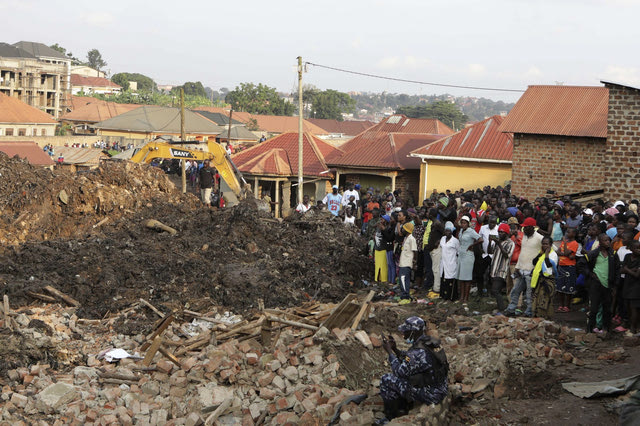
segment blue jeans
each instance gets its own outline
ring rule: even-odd
[[[510,302],[506,310],[508,312],[515,312],[521,294],[524,293],[526,306],[525,315],[532,315],[532,299],[531,278],[532,271],[522,271],[521,269],[519,276],[515,279],[514,286],[510,294]]]
[[[411,269],[413,268],[409,267],[399,267],[399,274],[401,289],[401,299],[410,299]]]

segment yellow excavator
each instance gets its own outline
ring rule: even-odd
[[[200,161],[209,160],[212,167],[216,168],[221,177],[235,194],[238,199],[245,199],[250,191],[250,187],[244,179],[224,148],[218,143],[211,141],[207,142],[208,152],[186,148],[181,146],[183,144],[194,144],[198,142],[167,143],[169,142],[152,141],[144,145],[137,150],[131,158],[131,161],[138,163],[150,163],[155,159],[166,159],[195,160]]]

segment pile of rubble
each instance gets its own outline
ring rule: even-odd
[[[59,305],[10,309],[0,325],[13,327],[14,331],[3,331],[3,341],[40,348],[47,356],[12,358],[10,343],[0,350],[5,367],[0,378],[2,385],[0,420],[15,424],[62,422],[72,424],[172,424],[176,425],[227,424],[368,424],[383,416],[378,389],[380,376],[389,369],[384,351],[380,349],[379,321],[390,314],[405,315],[397,305],[371,301],[373,294],[358,296],[350,293],[339,305],[311,302],[289,309],[263,309],[245,318],[215,309],[201,313],[186,309],[179,312],[163,313],[145,299],[129,309],[100,320],[78,319],[74,308],[64,308]],[[551,370],[560,365],[580,366],[599,338],[540,319],[452,315],[439,324],[428,322],[429,334],[440,335],[450,363],[450,397],[438,406],[420,406],[392,424],[446,424],[452,421],[468,421],[475,416],[488,414],[479,401],[520,397],[530,384],[517,381],[525,376],[532,377],[539,373],[547,378],[546,393],[556,380]],[[158,318],[150,333],[126,335],[116,331],[143,316]],[[435,307],[413,306],[427,319],[438,317],[434,312],[442,307],[438,303]],[[613,346],[608,354],[615,360],[626,356],[623,348]],[[469,409],[448,411],[450,404],[459,404],[469,402]],[[388,324],[388,331],[393,331],[396,324]]]

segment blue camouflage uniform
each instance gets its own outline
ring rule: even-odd
[[[438,382],[435,375],[434,367],[438,365],[434,355],[429,349],[425,349],[425,342],[429,342],[430,337],[422,335],[407,352],[402,352],[400,359],[394,354],[389,354],[389,360],[393,372],[382,376],[380,386],[380,394],[384,401],[390,401],[402,398],[410,402],[415,401],[431,404],[438,404],[448,395],[448,381],[446,375]],[[424,321],[418,317],[410,317],[398,329],[403,332],[418,327],[421,331],[424,327]],[[432,385],[421,387],[413,387],[410,382],[410,377],[422,373],[426,375]]]

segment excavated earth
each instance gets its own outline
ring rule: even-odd
[[[286,221],[278,221],[249,201],[222,211],[204,209],[194,195],[180,193],[164,173],[152,167],[125,162],[105,162],[93,171],[78,173],[46,170],[0,154],[0,285],[14,307],[35,302],[30,293],[43,293],[43,287],[51,285],[80,302],[79,317],[99,318],[128,307],[142,296],[164,311],[185,307],[196,309],[201,305],[222,305],[240,314],[256,307],[260,298],[267,307],[296,305],[311,298],[323,301],[339,301],[369,274],[368,259],[362,253],[362,243],[356,231],[347,229],[339,222],[330,220],[321,212],[304,219],[295,216]],[[148,219],[155,219],[177,230],[176,235],[147,228],[145,224]]]

